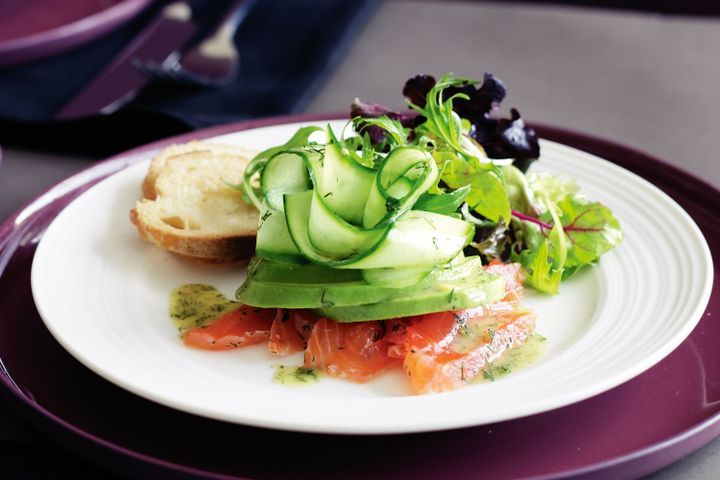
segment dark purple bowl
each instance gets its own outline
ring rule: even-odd
[[[153,0],[76,0],[68,1],[46,0],[4,0],[0,13],[0,67],[12,65],[53,55],[90,41],[120,26],[141,12]]]
[[[720,291],[714,284],[709,305],[696,329],[675,351],[650,370],[624,384],[596,397],[553,411],[496,424],[424,434],[372,436],[302,434],[241,426],[207,419],[163,407],[125,391],[87,370],[56,343],[36,313],[30,289],[30,268],[36,245],[48,224],[68,202],[97,181],[135,161],[130,154],[169,144],[267,125],[320,119],[304,116],[246,122],[196,132],[140,148],[91,167],[43,194],[0,226],[0,365],[2,392],[18,411],[58,442],[96,464],[133,477],[276,478],[366,478],[372,476],[404,478],[445,478],[468,477],[499,478],[580,476],[590,478],[632,478],[655,471],[707,443],[720,432],[720,324],[713,319],[720,315]],[[645,154],[609,142],[555,128],[538,126],[541,136],[602,156],[640,175],[667,192],[687,210],[705,234],[711,250],[720,250],[720,192],[689,174]]]

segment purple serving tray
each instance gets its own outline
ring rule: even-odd
[[[47,0],[1,0],[0,5],[0,67],[12,65],[53,55],[90,41],[120,26],[141,12],[153,0],[75,0],[69,1]]]
[[[44,193],[0,226],[0,371],[1,391],[19,412],[53,439],[93,463],[122,474],[151,478],[354,478],[381,477],[408,478],[541,478],[571,476],[586,478],[633,478],[655,471],[693,451],[720,434],[720,323],[720,289],[714,284],[708,308],[690,337],[659,364],[631,381],[596,397],[550,412],[496,424],[424,434],[377,436],[347,436],[292,433],[223,423],[176,411],[133,395],[92,373],[63,350],[47,331],[34,306],[30,288],[30,268],[35,248],[46,227],[65,205],[97,181],[135,161],[132,154],[172,143],[285,122],[319,120],[318,116],[295,116],[241,123],[209,129],[155,143],[99,163]],[[640,152],[595,138],[555,128],[537,126],[540,136],[597,154],[643,176],[675,198],[699,224],[713,252],[720,250],[720,192],[700,179]],[[720,267],[715,261],[716,278]]]

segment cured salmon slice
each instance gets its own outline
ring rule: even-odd
[[[325,371],[331,375],[345,378],[357,382],[364,382],[391,368],[399,365],[401,360],[387,356],[389,343],[384,337],[385,329],[382,323],[377,321],[353,323],[339,323],[322,317],[316,323],[308,340],[304,363],[306,367],[315,368]]]
[[[462,312],[441,312],[411,317],[399,318],[386,321],[387,329],[386,337],[391,344],[390,355],[404,358],[406,352],[404,346],[408,328],[412,327],[410,333],[415,337],[415,341],[422,341],[437,348],[447,347],[455,337],[462,322],[458,322],[458,315],[462,313],[463,318],[471,318],[471,323],[493,315],[509,315],[514,313],[518,307],[518,303],[522,293],[522,285],[524,280],[520,264],[504,264],[498,260],[494,260],[483,268],[487,271],[504,277],[506,285],[506,294],[500,301],[466,310]]]
[[[305,350],[309,338],[317,318],[312,312],[305,310],[296,310],[278,309],[277,313],[273,321],[270,332],[268,346],[268,350],[273,354],[283,356],[289,355],[293,353]]]
[[[270,334],[271,326],[276,315],[275,309],[260,309],[243,305],[237,309],[220,316],[208,325],[192,328],[185,333],[183,340],[186,345],[197,348],[212,350],[229,350],[266,341]]]
[[[417,393],[444,392],[456,389],[471,381],[496,359],[508,350],[522,345],[535,330],[535,315],[519,306],[523,279],[520,264],[503,264],[499,262],[493,262],[485,267],[486,271],[503,276],[506,282],[506,296],[500,301],[492,304],[457,312],[440,312],[408,318],[395,319],[387,322],[387,334],[385,338],[390,344],[388,356],[403,359],[403,366],[410,379],[413,390]]]
[[[533,313],[525,310],[517,310],[511,313],[486,315],[481,309],[478,317],[471,311],[426,315],[422,321],[408,327],[403,365],[409,377],[413,391],[420,393],[442,392],[458,389],[475,378],[492,362],[508,350],[523,345],[533,332],[535,327],[535,317]],[[448,332],[442,338],[444,345],[432,341],[443,332]],[[449,324],[451,315],[455,317],[456,327]]]

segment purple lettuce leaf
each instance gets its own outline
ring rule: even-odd
[[[416,75],[408,80],[405,84],[402,91],[403,95],[412,103],[423,108],[426,103],[426,98],[427,94],[436,83],[435,77],[428,75]]]
[[[491,158],[512,158],[524,160],[539,158],[540,150],[537,135],[533,129],[527,126],[517,110],[513,108],[511,112],[511,118],[496,119],[487,117],[481,122],[475,123],[471,126],[470,135],[481,144],[487,154]],[[524,167],[520,170],[526,170],[530,162],[522,162]]]
[[[415,128],[425,120],[415,112],[410,110],[401,112],[395,111],[377,103],[364,102],[356,98],[351,106],[351,118],[377,118],[385,115],[391,119],[400,121],[404,128]],[[368,134],[372,143],[376,145],[383,143],[386,139],[385,131],[381,127],[372,125],[364,125],[360,122],[356,125],[359,134]]]
[[[486,73],[482,84],[478,89],[471,84],[468,84],[462,87],[451,87],[447,89],[447,97],[460,93],[467,95],[468,99],[458,99],[453,102],[453,110],[462,118],[466,119],[472,124],[478,124],[484,122],[490,115],[496,111],[506,94],[506,88],[502,82],[491,74]]]

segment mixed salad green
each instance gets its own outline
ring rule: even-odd
[[[494,259],[522,263],[527,284],[543,292],[557,293],[561,282],[585,266],[594,264],[622,240],[619,223],[607,207],[583,197],[572,180],[526,170],[541,154],[537,136],[513,108],[510,119],[493,117],[506,92],[504,85],[490,74],[481,82],[448,74],[437,80],[424,74],[410,79],[403,90],[410,111],[397,112],[377,104],[354,101],[349,128],[336,134],[329,128],[303,127],[286,143],[257,154],[246,171],[242,190],[261,212],[256,253],[246,282],[236,294],[241,302],[260,307],[311,308],[339,321],[379,319],[476,306],[502,297],[502,280],[483,271],[481,263]],[[325,142],[311,140],[324,130]]]

